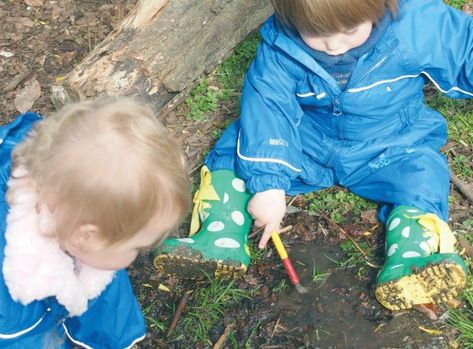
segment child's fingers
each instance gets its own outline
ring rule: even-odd
[[[263,227],[264,226],[265,226],[264,222],[263,222],[260,220],[255,220],[254,223],[255,226],[259,228]]]
[[[267,243],[271,237],[272,233],[276,231],[277,233],[279,230],[279,224],[267,224],[265,227],[263,234],[258,245],[259,248],[262,249],[266,247]]]

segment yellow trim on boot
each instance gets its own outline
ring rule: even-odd
[[[201,180],[199,189],[196,192],[193,199],[194,206],[192,216],[189,234],[191,236],[198,232],[200,227],[200,222],[205,219],[203,217],[205,213],[204,210],[211,207],[211,205],[204,201],[209,200],[220,201],[220,197],[215,190],[212,184],[212,178],[210,170],[204,165],[201,169]]]
[[[450,229],[447,223],[440,219],[437,215],[430,213],[422,215],[411,218],[417,218],[420,225],[425,229],[424,236],[428,237],[432,237],[436,238],[438,242],[438,246],[434,252],[445,253],[454,253],[455,251],[454,247],[456,240],[454,233]]]

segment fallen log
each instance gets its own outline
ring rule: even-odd
[[[60,86],[54,86],[52,90],[52,99],[57,108],[72,100],[77,100],[104,95],[115,95],[139,96],[145,99],[157,113],[170,103],[176,95],[189,88],[203,72],[211,72],[222,59],[227,56],[238,43],[254,30],[271,14],[272,10],[268,0],[139,0],[135,8],[111,34],[92,51],[90,55],[65,77]]]

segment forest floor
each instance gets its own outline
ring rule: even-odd
[[[302,296],[294,291],[273,248],[262,250],[256,248],[257,235],[251,240],[252,262],[247,274],[240,279],[229,281],[220,280],[186,281],[158,274],[149,255],[141,256],[129,270],[136,293],[143,308],[149,331],[139,348],[210,348],[225,333],[225,348],[387,348],[473,348],[472,287],[458,302],[438,307],[435,311],[427,307],[418,311],[392,312],[383,308],[374,297],[374,280],[383,262],[384,230],[376,219],[376,205],[337,187],[317,193],[288,198],[289,209],[284,222],[289,231],[281,236],[303,283],[310,291]],[[50,86],[57,83],[117,26],[134,5],[136,0],[83,1],[7,0],[0,3],[0,90],[0,122],[6,124],[22,111],[31,110],[47,116],[55,111],[49,97]],[[185,148],[191,174],[196,182],[202,160],[227,125],[237,117],[240,92],[244,73],[255,52],[259,35],[253,34],[236,48],[235,52],[210,75],[202,78],[186,100],[162,120]],[[442,113],[448,121],[450,140],[443,150],[449,160],[453,172],[469,191],[473,191],[473,101],[454,101],[447,99],[428,87],[426,91],[428,103]],[[469,261],[473,254],[473,204],[452,184],[450,202],[450,224],[460,237],[460,249]],[[172,318],[178,304],[186,294],[189,298],[176,327],[169,331]],[[460,8],[466,1],[458,0],[450,3]],[[185,237],[186,224],[176,234]]]

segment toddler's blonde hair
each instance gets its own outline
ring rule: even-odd
[[[54,115],[38,123],[24,142],[17,146],[13,155],[13,167],[23,164],[38,187],[39,202],[53,201],[57,237],[61,238],[83,224],[94,224],[98,226],[102,239],[110,244],[129,239],[149,223],[151,219],[157,216],[169,226],[176,226],[187,213],[190,205],[190,183],[180,147],[156,118],[150,108],[135,100],[127,98],[104,98],[93,101],[81,102],[68,105]],[[163,233],[162,240],[168,234]]]
[[[316,35],[328,35],[338,33],[355,27],[367,21],[371,21],[377,23],[383,16],[388,8],[395,16],[398,10],[398,0],[271,0],[272,5],[278,18],[286,25],[301,32]]]

